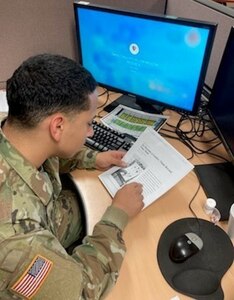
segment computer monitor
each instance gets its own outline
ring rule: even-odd
[[[224,51],[211,94],[208,106],[208,112],[212,122],[220,138],[227,150],[230,156],[230,162],[207,165],[202,165],[196,167],[202,185],[208,197],[211,197],[215,199],[217,203],[217,207],[221,212],[222,221],[228,219],[230,207],[234,202],[234,27],[232,27]]]
[[[213,23],[218,23],[217,28],[208,67],[206,72],[205,81],[207,89],[207,94],[208,96],[211,89],[212,89],[221,60],[225,46],[226,44],[230,29],[234,24],[234,10],[230,7],[221,4],[213,0],[167,0],[166,14],[171,15],[175,15],[184,18],[191,18],[200,20],[204,20]]]
[[[119,104],[123,104],[128,106],[146,111],[156,111],[162,107],[188,112],[190,114],[196,114],[199,105],[206,72],[216,28],[216,24],[186,19],[120,9],[91,4],[81,1],[74,4],[79,57],[80,63],[93,74],[100,86],[123,94],[124,95],[105,109],[109,111]]]

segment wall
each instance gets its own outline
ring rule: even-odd
[[[28,57],[36,54],[48,52],[65,55],[71,58],[76,58],[76,52],[75,29],[73,10],[73,0],[0,0],[0,80],[0,88],[5,86],[5,82],[11,75],[15,69],[20,63]],[[92,1],[101,4],[105,4],[126,8],[130,8],[149,11],[160,13],[164,13],[165,0],[112,0]]]
[[[166,4],[166,0],[144,0],[146,1],[138,0],[139,1],[133,0],[91,0],[88,2],[93,3],[100,4],[110,6],[115,6],[128,9],[132,9],[136,10],[153,12],[157,13],[164,14],[165,4]]]
[[[210,60],[205,80],[206,84],[212,88],[217,72],[222,56],[231,27],[234,26],[234,9],[226,7],[211,0],[168,0],[166,15],[167,14],[185,18],[191,18],[199,20],[207,21],[218,24]]]
[[[76,50],[75,31],[73,11],[73,0],[0,0],[0,80],[0,84],[10,77],[15,68],[25,59],[30,56],[38,53],[49,52],[65,55],[72,58],[76,58]],[[230,28],[234,23],[234,10],[218,4],[211,0],[168,0],[167,7],[167,14],[189,18],[209,21],[218,23],[218,27],[206,78],[206,83],[212,87],[222,55]],[[92,3],[96,3],[114,6],[158,13],[164,13],[166,0],[91,0]]]

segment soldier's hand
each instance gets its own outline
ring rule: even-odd
[[[141,184],[134,182],[132,183],[127,184],[117,192],[113,200],[113,205],[123,210],[127,213],[129,217],[133,217],[141,211],[144,206],[142,191],[143,193],[143,188]]]
[[[125,153],[126,152],[120,151],[108,150],[110,151],[99,152],[96,157],[96,166],[95,164],[96,169],[101,170],[106,170],[112,166],[118,166],[122,168],[127,166],[126,165],[126,164],[122,159]]]

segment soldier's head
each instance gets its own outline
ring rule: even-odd
[[[42,54],[31,57],[22,63],[22,65],[16,70],[11,78],[7,82],[7,99],[9,107],[8,121],[10,124],[19,126],[25,128],[32,128],[47,117],[55,113],[60,112],[67,114],[77,113],[89,110],[90,106],[90,102],[89,95],[95,91],[97,84],[90,72],[74,61],[68,58],[58,55],[46,54]]]

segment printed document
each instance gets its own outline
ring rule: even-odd
[[[8,107],[6,95],[6,91],[0,90],[0,112],[8,112]]]
[[[147,127],[152,127],[157,131],[167,122],[168,116],[143,112],[135,109],[133,109],[123,105],[118,105],[115,109],[108,114],[101,118],[101,122],[107,126],[119,132],[128,134],[138,138]]]
[[[172,146],[152,128],[148,126],[126,154],[123,159],[127,164],[126,168],[113,167],[99,175],[99,178],[110,194],[113,198],[117,190],[127,183],[133,182],[140,182],[143,186],[144,203],[146,207],[156,200],[176,184],[193,169],[194,166],[185,158]]]

